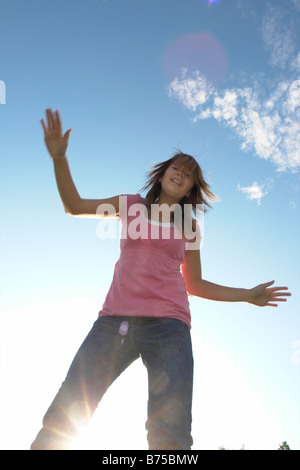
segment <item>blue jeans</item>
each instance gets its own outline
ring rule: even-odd
[[[189,450],[192,444],[191,429],[191,418],[193,375],[193,358],[189,326],[177,319],[142,317],[112,317],[104,316],[98,318],[76,355],[72,363],[65,380],[43,419],[43,427],[32,444],[31,450],[69,450],[73,438],[77,436],[81,425],[87,424],[107,389],[120,374],[134,361],[141,356],[148,373],[148,417],[146,425],[149,450],[162,449],[176,449]]]

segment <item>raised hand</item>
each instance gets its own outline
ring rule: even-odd
[[[53,160],[59,159],[65,155],[67,149],[69,137],[72,131],[72,129],[67,130],[63,136],[61,117],[58,110],[54,112],[50,109],[46,109],[47,122],[47,126],[43,118],[41,121],[44,131],[44,135],[45,141],[48,151],[50,155]]]
[[[249,295],[249,303],[259,306],[271,306],[276,307],[278,306],[277,302],[283,302],[287,300],[285,297],[292,295],[287,291],[286,293],[287,287],[269,287],[275,282],[273,281],[261,284],[249,290],[250,297]]]

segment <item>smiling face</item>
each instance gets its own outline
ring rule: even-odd
[[[218,198],[212,193],[208,184],[205,180],[199,163],[192,156],[179,151],[171,158],[163,162],[154,165],[151,171],[149,171],[147,181],[141,191],[147,191],[146,198],[146,207],[151,214],[151,205],[156,203],[161,204],[166,203],[170,205],[178,203],[182,206],[186,204],[192,207],[192,209],[196,214],[197,205],[203,204],[206,211],[210,206],[209,201],[213,201]]]
[[[163,176],[160,180],[161,184],[161,191],[160,200],[168,200],[172,203],[181,201],[185,196],[189,196],[194,184],[194,179],[189,170],[177,159],[168,167]]]

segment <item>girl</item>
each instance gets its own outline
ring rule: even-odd
[[[205,209],[215,197],[203,177],[201,169],[193,157],[180,153],[153,168],[144,189],[148,190],[145,200],[139,195],[125,195],[104,199],[81,199],[73,182],[65,155],[71,130],[63,133],[59,113],[47,109],[47,123],[42,119],[46,145],[54,164],[57,185],[66,213],[75,216],[92,216],[105,217],[108,213],[120,217],[122,228],[120,257],[115,269],[111,286],[97,320],[74,358],[65,380],[44,417],[43,426],[30,448],[34,450],[50,450],[69,449],[81,425],[87,423],[107,389],[129,364],[141,356],[148,373],[148,418],[146,424],[149,449],[189,450],[192,446],[191,427],[191,417],[193,374],[193,358],[190,334],[190,317],[188,294],[218,301],[242,301],[261,306],[277,306],[277,301],[284,301],[289,294],[286,287],[270,287],[274,281],[259,285],[251,289],[230,288],[214,284],[202,279],[199,244],[201,234],[195,220],[191,221],[191,216],[201,204]]]

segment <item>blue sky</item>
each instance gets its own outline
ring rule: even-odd
[[[72,218],[65,215],[55,185],[52,163],[45,150],[40,122],[47,107],[60,110],[65,129],[72,128],[68,156],[74,180],[82,197],[102,198],[122,193],[137,193],[143,185],[146,171],[155,163],[169,158],[177,148],[196,157],[219,200],[205,217],[202,253],[203,277],[213,282],[238,287],[249,287],[274,279],[277,285],[288,285],[293,297],[276,309],[254,307],[250,305],[216,303],[194,298],[190,300],[195,361],[195,383],[193,419],[194,449],[242,448],[243,443],[247,449],[275,449],[285,439],[293,449],[300,449],[300,422],[299,221],[300,107],[299,0],[267,0],[220,0],[216,2],[201,0],[0,0],[0,59],[1,248],[1,449],[27,449],[40,426],[42,416],[57,391],[75,353],[91,326],[105,298],[119,253],[119,240],[100,240],[97,236],[97,220]],[[76,445],[80,448],[114,449],[147,448],[144,429],[147,395],[146,371],[138,361],[114,385],[101,404],[88,431]]]

